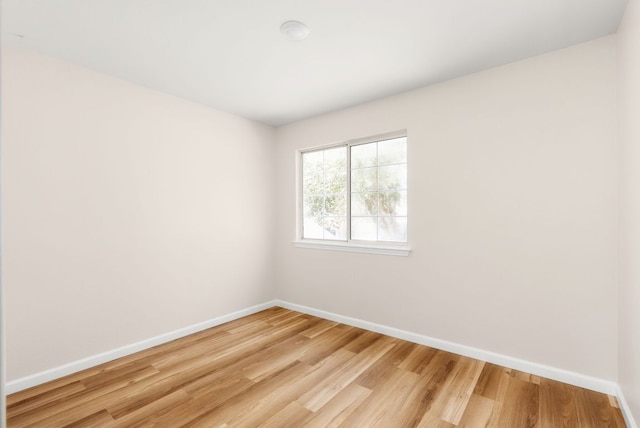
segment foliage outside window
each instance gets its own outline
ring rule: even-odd
[[[310,239],[344,241],[407,242],[407,141],[406,136],[381,139],[372,139],[366,142],[353,143],[310,151],[302,152],[302,210],[303,222],[302,239]]]

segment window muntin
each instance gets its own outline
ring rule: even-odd
[[[373,138],[366,141],[302,152],[302,239],[309,239],[335,241],[358,241],[400,243],[407,243],[407,162],[406,135],[383,138]]]

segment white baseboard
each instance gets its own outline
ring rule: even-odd
[[[611,395],[617,395],[619,391],[618,385],[614,382],[577,373],[480,349],[443,340],[411,332],[321,310],[276,299],[275,304],[282,307],[315,316],[376,332],[412,342],[476,359],[518,370],[558,381]]]
[[[264,303],[221,316],[147,339],[112,350],[63,365],[8,382],[5,386],[5,393],[10,394],[87,369],[164,343],[240,318],[276,306],[275,300]]]
[[[277,306],[357,327],[438,349],[481,360],[603,393],[616,396],[628,427],[638,428],[632,415],[630,409],[618,384],[614,382],[524,360],[419,334],[399,329],[280,300],[273,300],[196,324],[73,362],[5,383],[5,394],[10,394],[90,368],[185,336]]]
[[[628,428],[638,428],[627,402],[618,384],[614,382],[525,360],[520,359],[427,336],[359,319],[341,315],[281,300],[275,300],[275,305],[307,314],[368,330],[438,349],[529,373],[568,384],[615,396],[617,397],[620,408]]]
[[[616,394],[620,408],[624,417],[627,427],[628,428],[639,428],[635,421],[632,415],[631,410],[626,400],[620,387],[618,385],[617,390],[617,394]]]

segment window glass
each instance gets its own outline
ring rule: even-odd
[[[310,151],[302,153],[302,239],[377,241],[382,242],[407,242],[407,138],[403,136],[355,144],[346,143],[345,145]]]

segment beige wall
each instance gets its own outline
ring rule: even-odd
[[[3,126],[2,190],[3,198],[3,283],[6,290],[7,363],[9,381],[273,299],[273,226],[274,219],[273,132],[271,128],[30,52],[3,45],[2,92]]]
[[[278,229],[276,283],[278,298],[304,305],[609,380],[616,380],[617,318],[616,271],[616,156],[615,37],[609,37],[469,76],[286,126],[277,130]],[[298,149],[397,130],[407,129],[409,140],[409,230],[412,253],[408,258],[293,248],[295,236],[295,181],[294,158]]]
[[[640,422],[640,76],[640,2],[633,0],[629,3],[618,34],[619,95],[621,184],[620,191],[620,281],[619,304],[619,383],[636,420]]]

